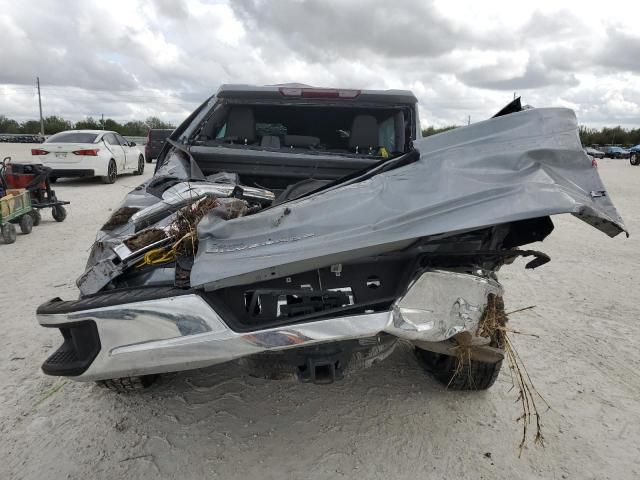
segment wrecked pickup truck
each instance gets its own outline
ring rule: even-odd
[[[421,139],[416,97],[410,92],[319,89],[293,84],[266,87],[224,85],[170,135],[159,157],[154,176],[131,192],[98,233],[84,274],[76,281],[82,295],[76,300],[53,299],[38,307],[37,318],[41,326],[60,329],[64,343],[42,365],[43,372],[82,381],[98,381],[118,391],[148,386],[158,374],[204,367],[236,360],[259,376],[327,383],[388,357],[399,340],[412,343],[426,370],[453,389],[486,389],[495,382],[505,352],[497,332],[506,320],[497,270],[520,256],[528,258],[527,268],[535,268],[550,260],[544,253],[518,248],[545,238],[553,231],[552,215],[569,213],[612,237],[626,230],[596,170],[580,145],[574,112],[560,108],[523,109],[517,99],[491,119]],[[456,351],[465,346],[469,360],[461,365]]]

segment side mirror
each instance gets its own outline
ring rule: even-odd
[[[135,142],[131,142],[130,141],[129,146],[132,147],[136,146],[136,143]]]

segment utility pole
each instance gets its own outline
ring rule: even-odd
[[[468,125],[470,125],[470,115],[468,115]]]
[[[40,86],[39,77],[37,77],[37,83],[38,99],[39,105],[40,125],[40,133],[43,137],[44,135],[44,124],[42,112],[41,94],[40,90]]]
[[[101,121],[102,129],[103,131],[105,127],[104,122],[104,114],[101,114]]]
[[[516,97],[516,93],[514,90],[513,98],[515,101]]]

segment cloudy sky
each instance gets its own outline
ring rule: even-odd
[[[44,115],[60,115],[73,120],[103,114],[121,121],[154,115],[177,123],[223,83],[247,83],[264,84],[299,82],[316,86],[355,88],[404,88],[413,90],[420,101],[422,125],[461,124],[488,118],[517,94],[533,106],[566,106],[575,110],[581,123],[596,127],[606,125],[640,126],[640,4],[630,1],[508,0],[219,0],[41,0],[30,2],[0,0],[0,114],[22,120],[37,117],[36,76],[41,78]]]

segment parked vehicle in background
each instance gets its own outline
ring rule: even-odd
[[[605,155],[606,154],[602,151],[591,147],[586,147],[585,149],[584,147],[585,153],[586,153],[592,157],[596,158],[597,159],[603,159]]]
[[[629,155],[630,164],[634,166],[636,166],[640,165],[640,144],[638,144],[629,149],[630,157]]]
[[[614,146],[606,146],[601,149],[605,156],[606,157],[616,159],[624,159],[630,157],[630,152],[622,147]]]
[[[38,134],[0,134],[0,142],[5,143],[42,143],[45,139],[44,137]]]
[[[150,129],[147,138],[147,142],[145,146],[145,157],[147,163],[151,163],[153,159],[156,159],[161,151],[165,143],[166,139],[170,136],[173,131],[172,129]]]
[[[49,180],[54,181],[59,178],[76,177],[101,177],[104,183],[114,183],[118,175],[125,173],[142,174],[144,170],[144,156],[134,142],[130,142],[116,132],[100,130],[71,130],[52,135],[40,146],[30,151],[44,165],[53,169]]]

